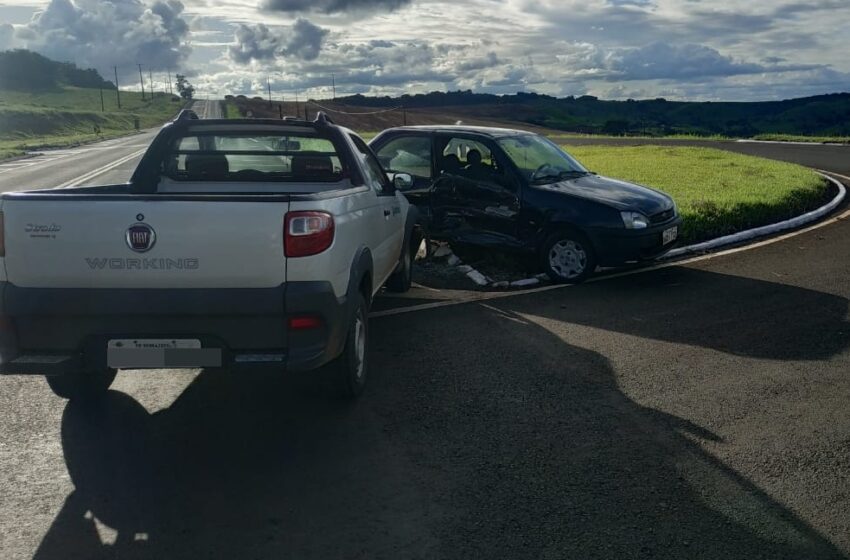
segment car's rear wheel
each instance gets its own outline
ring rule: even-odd
[[[585,236],[577,232],[569,230],[563,230],[550,235],[542,245],[540,255],[542,267],[552,280],[563,283],[580,283],[592,275],[596,267],[596,260],[593,248]]]
[[[105,394],[108,390],[115,378],[117,373],[115,369],[104,368],[95,370],[81,370],[54,376],[46,376],[45,378],[50,388],[57,396],[71,400],[86,400],[95,399]]]
[[[362,294],[358,294],[352,319],[347,334],[345,346],[342,354],[330,363],[331,370],[335,387],[339,395],[346,399],[354,399],[361,395],[366,385],[368,369],[367,351],[368,347],[368,306],[365,298]]]

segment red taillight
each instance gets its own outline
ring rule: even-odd
[[[288,322],[290,330],[301,330],[320,328],[322,324],[320,317],[310,316],[300,316],[296,317],[290,317]]]
[[[286,257],[300,257],[313,255],[323,252],[331,246],[334,238],[334,221],[332,216],[326,212],[308,211],[295,211],[286,214],[284,228],[284,251]]]

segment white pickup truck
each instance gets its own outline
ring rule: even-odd
[[[106,392],[119,369],[186,368],[275,368],[294,371],[328,367],[343,394],[353,398],[362,392],[367,376],[367,315],[373,296],[386,283],[388,290],[403,291],[410,287],[412,255],[418,245],[415,210],[398,190],[412,184],[412,177],[401,173],[390,180],[362,138],[320,114],[314,122],[294,120],[201,120],[186,110],[174,122],[167,124],[153,141],[128,184],[5,193],[0,200],[0,373],[45,375],[54,393],[67,398],[89,398]]]

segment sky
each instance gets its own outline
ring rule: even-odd
[[[462,90],[500,94],[521,91],[560,96],[592,95],[605,99],[644,99],[754,101],[850,91],[850,50],[845,33],[850,24],[850,0],[450,0],[53,0],[0,0],[0,49],[28,48],[50,57],[97,69],[110,80],[113,66],[119,66],[121,87],[137,88],[137,62],[152,70],[158,83],[165,71],[186,73],[201,97],[220,97],[227,94],[265,95],[267,78],[276,99],[295,95],[328,98],[335,80],[337,94],[382,95]]]

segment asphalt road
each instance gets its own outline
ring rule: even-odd
[[[238,377],[220,372],[121,372],[102,408],[85,408],[54,398],[41,378],[0,378],[0,558],[72,559],[77,558],[583,558],[847,558],[850,553],[850,326],[850,218],[778,242],[716,258],[557,290],[375,318],[371,323],[371,385],[361,401],[350,406],[327,398],[321,375]],[[383,308],[462,296],[420,289],[409,298],[381,301]],[[838,172],[848,161],[825,161]]]

